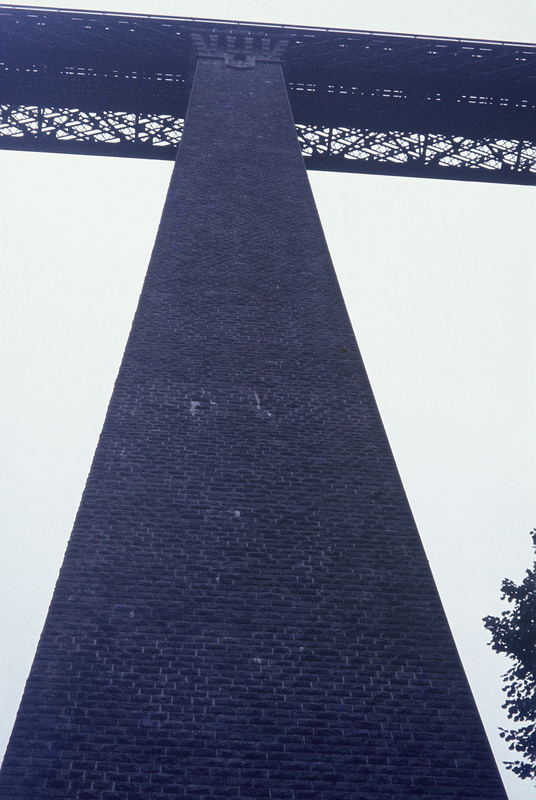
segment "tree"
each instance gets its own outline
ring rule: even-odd
[[[488,616],[484,618],[484,625],[490,631],[492,638],[490,645],[496,652],[506,654],[514,663],[503,676],[504,682],[503,690],[506,694],[506,700],[502,707],[506,709],[510,719],[517,723],[523,723],[510,730],[500,729],[500,736],[509,744],[509,748],[520,755],[521,759],[505,763],[507,768],[522,778],[536,778],[536,561],[531,569],[527,570],[525,579],[518,585],[508,578],[502,582],[502,600],[506,600],[512,606],[497,616]],[[536,528],[531,533],[534,549],[536,554]]]

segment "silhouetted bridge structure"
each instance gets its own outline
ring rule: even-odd
[[[300,143],[307,167],[313,169],[529,184],[536,182],[536,46],[527,44],[384,33],[203,20],[142,15],[0,6],[0,148],[173,159],[182,134],[195,60],[192,32],[233,36],[237,47],[250,35],[274,38],[284,35],[288,42],[284,64],[286,83]]]
[[[504,791],[453,641],[347,315],[304,168],[520,183],[535,183],[534,106],[535,49],[528,45],[226,22],[0,6],[0,145],[5,148],[172,159],[177,156],[145,283],[72,534],[5,758],[0,784],[1,800],[146,800],[166,797],[252,800],[504,800]]]

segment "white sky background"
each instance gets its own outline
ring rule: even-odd
[[[471,685],[498,761],[510,756],[496,734],[497,725],[509,725],[501,710],[500,674],[508,665],[487,647],[481,617],[500,610],[499,585],[505,575],[519,580],[533,559],[528,531],[536,525],[536,381],[534,188],[372,176],[309,173],[328,241],[380,409]],[[0,639],[3,649],[0,665],[0,746],[7,741],[93,454],[142,283],[172,166],[170,162],[0,152],[0,218],[3,290],[0,300],[0,335],[5,343],[0,414],[4,442],[1,479],[3,532],[0,568]],[[329,3],[185,0],[80,0],[62,6],[166,14],[524,41],[536,41],[536,11],[531,2],[483,0],[403,0],[333,0]],[[527,783],[505,775],[510,800],[532,798],[535,792]]]

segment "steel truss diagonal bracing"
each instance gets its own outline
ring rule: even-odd
[[[364,128],[319,126],[296,124],[297,134],[307,166],[312,169],[359,172],[381,172],[394,174],[421,175],[426,169],[430,176],[494,181],[523,182],[536,176],[536,143],[519,139],[489,138],[475,138],[437,133],[418,133],[406,130],[379,131]],[[185,121],[172,115],[106,111],[100,112],[32,106],[12,106],[4,104],[0,106],[0,148],[128,156],[174,160]]]

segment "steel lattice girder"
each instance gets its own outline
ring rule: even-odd
[[[7,148],[173,159],[181,134],[195,57],[191,34],[288,39],[285,76],[302,149],[309,168],[520,183],[536,183],[536,45],[389,34],[93,12],[50,10],[0,5],[0,147]]]

